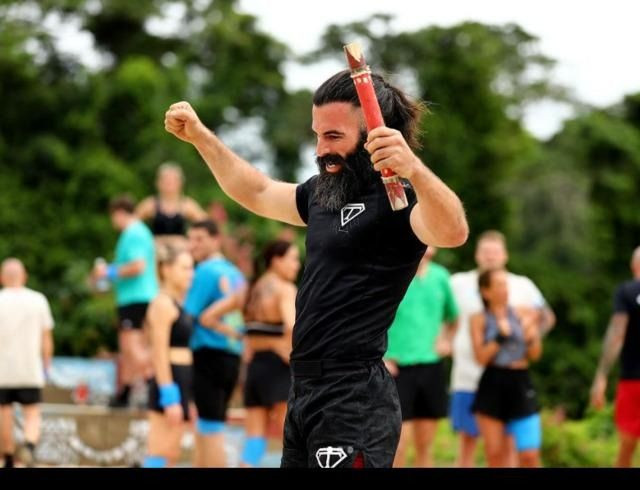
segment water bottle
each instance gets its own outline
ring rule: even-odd
[[[97,292],[104,292],[109,291],[110,287],[110,283],[106,276],[96,280],[95,284],[95,288]],[[94,267],[102,266],[100,267],[106,267],[107,263],[105,259],[101,257],[95,258]]]

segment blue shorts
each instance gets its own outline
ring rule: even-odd
[[[451,404],[450,408],[453,430],[457,432],[463,432],[472,437],[479,437],[479,432],[474,415],[471,409],[475,398],[475,392],[458,391],[454,391],[451,398]]]
[[[515,440],[516,446],[518,452],[540,449],[542,440],[540,415],[536,413],[525,417],[510,420],[506,425],[507,432],[513,436]]]

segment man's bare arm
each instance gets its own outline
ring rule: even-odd
[[[48,370],[50,366],[54,351],[54,344],[53,337],[51,329],[47,329],[42,331],[42,355],[43,363],[45,370]]]
[[[540,314],[540,324],[539,326],[541,335],[544,337],[552,330],[556,323],[556,317],[553,311],[550,307],[546,306],[541,309]]]
[[[468,226],[463,206],[456,194],[429,169],[420,162],[421,167],[412,177],[410,181],[416,193],[417,203],[412,210],[410,218],[413,231],[420,240],[427,244],[440,247],[456,247],[465,243],[468,236]]]
[[[625,338],[628,321],[628,315],[625,313],[615,313],[611,318],[603,343],[603,349],[591,389],[591,404],[598,409],[604,406],[606,398],[605,396],[608,376],[612,367],[618,358]]]
[[[256,214],[268,218],[299,226],[305,225],[298,213],[296,203],[296,184],[278,182],[268,177],[230,150],[214,133],[204,126],[188,102],[180,102],[172,105],[165,115],[165,129],[183,141],[193,144],[207,164],[223,191],[241,205]]]
[[[221,299],[214,302],[202,312],[199,318],[199,322],[202,326],[214,329],[214,331],[219,324],[219,319],[224,315],[235,310],[240,310],[243,308],[246,297],[246,289],[241,290],[230,294]]]
[[[410,215],[411,227],[416,236],[425,244],[441,247],[456,247],[464,244],[467,239],[469,230],[463,206],[457,195],[427,167],[421,162],[408,145],[399,131],[385,127],[380,127],[370,131],[365,147],[370,154],[375,170],[389,168],[400,176],[409,179],[416,193],[417,202]]]
[[[596,376],[608,377],[610,371],[617,359],[621,351],[627,327],[628,319],[628,315],[624,313],[616,313],[611,318],[603,343],[603,351],[596,372]]]

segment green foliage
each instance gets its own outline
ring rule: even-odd
[[[102,349],[113,352],[117,350],[117,333],[114,315],[115,305],[112,294],[92,295],[88,287],[86,272],[91,265],[87,260],[79,259],[69,265],[56,291],[58,299],[59,314],[58,318],[66,319],[56,327],[55,337],[58,350],[62,352],[70,352],[82,356],[92,356]]]
[[[612,467],[616,459],[618,448],[618,439],[613,420],[613,405],[600,412],[590,412],[582,421],[565,421],[560,423],[554,422],[552,413],[546,413],[543,417],[543,437],[542,458],[545,466],[562,468],[577,467]],[[637,454],[633,461],[636,466],[640,463],[640,455]]]
[[[612,467],[616,459],[618,448],[618,437],[613,421],[613,406],[609,406],[600,412],[590,412],[581,421],[563,420],[563,414],[545,410],[542,414],[542,424],[543,432],[541,454],[542,466],[554,468],[579,468]],[[438,426],[432,450],[435,467],[455,467],[459,442],[457,434],[453,432],[449,421],[440,421]],[[481,439],[475,452],[475,464],[483,468],[486,464]],[[409,465],[412,465],[415,455],[414,448],[410,446],[407,452]],[[634,458],[634,466],[640,465],[640,452]]]
[[[278,225],[248,215],[224,196],[193,149],[166,134],[162,117],[171,103],[189,98],[210,127],[240,128],[249,118],[263,117],[282,105],[298,125],[301,104],[308,105],[299,94],[289,95],[284,89],[280,66],[287,56],[287,48],[256,28],[254,17],[236,12],[234,1],[184,2],[179,18],[172,18],[176,2],[161,0],[151,2],[54,0],[39,2],[4,2],[0,9],[0,91],[7,101],[0,121],[0,225],[5,239],[0,240],[0,257],[19,256],[30,270],[30,286],[44,291],[50,299],[57,320],[56,341],[57,353],[69,355],[92,355],[101,347],[114,348],[114,311],[111,297],[92,298],[84,285],[94,257],[111,255],[116,237],[105,211],[112,196],[127,192],[139,198],[154,192],[155,170],[166,159],[180,162],[187,176],[187,192],[206,206],[212,200],[223,200],[235,222],[257,229],[254,238],[261,245],[280,229]],[[104,63],[93,71],[59,52],[52,36],[43,26],[56,17],[63,22],[77,21],[95,39]],[[269,118],[263,133],[276,136],[272,154],[282,158],[282,176],[295,177],[297,134],[283,132],[284,116]],[[146,27],[149,20],[168,20],[177,22],[173,34],[156,34]]]

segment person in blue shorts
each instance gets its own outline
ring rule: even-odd
[[[542,353],[541,335],[538,326],[540,313],[532,309],[516,309],[508,305],[508,283],[506,270],[490,269],[479,274],[478,284],[485,310],[473,315],[470,320],[472,343],[478,364],[485,366],[478,387],[472,409],[475,414],[484,445],[487,464],[491,467],[500,467],[508,464],[509,445],[509,434],[514,438],[518,456],[518,465],[522,467],[540,467],[541,426],[536,392],[529,374],[529,361],[538,360]]]

